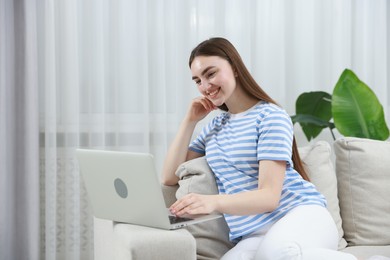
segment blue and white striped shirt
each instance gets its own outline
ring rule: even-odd
[[[326,207],[326,198],[318,192],[313,184],[304,180],[293,167],[292,156],[293,126],[289,115],[282,109],[276,105],[264,102],[259,103],[243,113],[233,114],[226,112],[216,116],[209,124],[205,126],[200,134],[190,145],[189,149],[205,155],[209,165],[214,173],[220,194],[233,194],[257,189],[259,173],[258,161],[267,160],[287,161],[286,172],[280,201],[278,207],[274,211],[257,215],[239,216],[224,214],[225,219],[230,229],[230,240],[237,241],[243,236],[261,228],[266,225],[277,221],[293,208],[299,205],[314,204]]]

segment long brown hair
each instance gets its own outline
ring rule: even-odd
[[[237,74],[237,82],[247,94],[259,100],[261,100],[278,105],[257,83],[246,67],[235,47],[227,40],[223,38],[215,37],[217,38],[211,38],[202,42],[192,50],[189,60],[189,67],[197,56],[218,56],[228,61],[232,67],[233,71]],[[294,167],[305,180],[309,180],[299,155],[295,138],[293,136],[292,155],[292,159]],[[227,111],[229,110],[225,103],[218,108]]]

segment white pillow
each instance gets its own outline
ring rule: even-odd
[[[315,143],[304,147],[298,148],[301,159],[303,162],[309,178],[312,183],[316,186],[317,190],[325,196],[327,200],[327,208],[336,223],[339,235],[339,249],[345,248],[347,244],[343,237],[344,233],[342,227],[342,220],[340,214],[339,201],[337,195],[337,181],[331,155],[331,148],[328,142],[324,141],[319,141]]]
[[[338,140],[334,143],[336,158],[336,167],[341,214],[343,218],[343,226],[345,237],[349,245],[390,245],[390,142],[386,141],[379,141],[367,139],[349,137]]]
[[[235,245],[229,240],[229,229],[223,217],[215,220],[200,223],[186,227],[186,228],[195,238],[197,245],[197,260],[214,259],[219,259],[230,249]],[[214,176],[204,156],[186,162],[180,165],[175,174],[180,178],[179,183],[179,187],[176,193],[177,200],[178,199],[189,193],[210,194],[218,194],[218,190],[216,184]]]

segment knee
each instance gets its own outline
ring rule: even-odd
[[[273,251],[275,255],[271,258],[273,259],[282,260],[297,260],[301,259],[302,255],[302,250],[300,245],[296,242],[284,242],[279,245],[277,250]]]
[[[302,259],[302,251],[301,247],[298,243],[294,242],[284,242],[274,246],[272,249],[268,247],[258,251],[255,259],[260,260],[298,260]]]

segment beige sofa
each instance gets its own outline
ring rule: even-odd
[[[381,255],[390,257],[390,142],[378,141],[355,138],[341,138],[334,143],[332,150],[330,144],[324,141],[320,141],[298,149],[305,164],[311,180],[326,197],[328,202],[328,208],[339,230],[339,250],[352,253],[360,259],[366,259],[374,255]],[[156,259],[182,259],[217,259],[233,245],[228,241],[227,226],[223,219],[216,220],[175,231],[169,231],[127,224],[117,224],[107,220],[95,219],[95,259],[139,260]],[[212,175],[204,158],[199,158],[181,165],[176,173],[181,179],[178,187],[163,187],[167,205],[171,204],[176,198],[191,192],[198,192],[212,194],[217,192]]]

